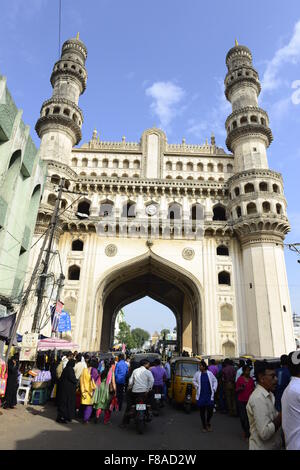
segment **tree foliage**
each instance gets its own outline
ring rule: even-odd
[[[119,325],[119,332],[117,336],[117,340],[121,343],[125,344],[127,349],[133,349],[135,348],[140,349],[146,341],[150,338],[150,334],[146,331],[140,328],[136,328],[130,331],[130,325],[125,321],[121,321]]]
[[[140,328],[136,328],[131,331],[131,334],[136,346],[134,346],[138,349],[142,348],[143,344],[150,339],[150,334],[146,331]]]

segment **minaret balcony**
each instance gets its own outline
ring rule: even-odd
[[[54,87],[58,77],[63,76],[72,76],[76,78],[80,83],[82,88],[80,93],[82,93],[86,90],[87,74],[86,69],[80,64],[74,61],[69,59],[65,60],[61,59],[55,63],[52,74],[50,80],[52,87]]]
[[[251,86],[255,86],[258,96],[261,91],[261,86],[258,74],[253,67],[248,66],[244,66],[238,69],[231,72],[228,72],[226,76],[224,81],[225,85],[225,94],[226,98],[230,101],[230,94],[234,86],[240,84]]]

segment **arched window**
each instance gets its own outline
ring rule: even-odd
[[[247,123],[248,121],[247,116],[243,116],[240,120],[240,124],[242,124],[242,125]]]
[[[108,168],[108,160],[106,159],[105,158],[102,162],[102,167],[104,168]]]
[[[51,178],[51,183],[58,185],[59,185],[60,181],[60,177],[57,175],[52,175]]]
[[[222,345],[222,354],[226,357],[235,357],[236,353],[235,352],[235,346],[233,342],[229,341],[228,341]]]
[[[240,195],[240,191],[239,187],[235,187],[234,190],[235,196],[239,196]]]
[[[210,177],[209,176],[208,181],[215,181],[215,178],[214,177]]]
[[[230,280],[230,273],[229,273],[226,271],[221,271],[218,275],[218,284],[223,285],[231,285]]]
[[[258,121],[257,116],[253,115],[250,117],[250,121],[254,123],[257,123]]]
[[[197,171],[203,171],[203,164],[202,163],[198,163],[197,166]]]
[[[176,171],[182,171],[183,167],[183,166],[182,162],[177,162],[176,165]]]
[[[87,167],[88,165],[88,160],[85,158],[83,158],[82,161],[82,167]]]
[[[166,161],[166,169],[167,171],[171,171],[172,169],[172,162],[168,161],[167,163]]]
[[[77,166],[78,165],[78,161],[77,158],[73,158],[71,162],[72,164],[72,166]]]
[[[277,214],[282,214],[282,206],[280,204],[276,204],[276,210]]]
[[[233,320],[233,309],[231,305],[227,304],[226,304],[221,307],[221,321],[228,321],[232,322]]]
[[[72,266],[70,266],[68,270],[68,279],[71,280],[79,280],[80,278],[80,268],[78,266],[74,265]]]
[[[261,118],[261,124],[265,126],[266,124],[266,120],[263,118]]]
[[[170,220],[180,220],[181,218],[181,211],[182,209],[180,204],[176,203],[173,203],[169,205],[168,210],[168,217],[166,217]]]
[[[119,166],[119,161],[116,159],[114,159],[113,162],[113,168],[118,168]]]
[[[213,164],[209,163],[207,166],[207,171],[209,172],[213,172],[214,171],[214,167]]]
[[[277,193],[281,192],[279,190],[279,188],[277,184],[273,184],[273,192]]]
[[[86,176],[86,173],[85,172],[81,172],[79,176]]]
[[[123,173],[122,176],[123,177],[128,177],[128,174],[127,173]]]
[[[132,202],[127,202],[129,203],[124,204],[122,213],[122,217],[133,218],[136,216],[136,203]]]
[[[189,176],[188,175],[187,180],[193,180],[193,176]]]
[[[167,179],[172,179],[172,176],[171,175],[167,175],[166,178]]]
[[[189,163],[191,162],[187,163],[187,171],[191,172],[192,170],[193,172],[193,163]]]
[[[266,201],[264,203],[263,201],[262,208],[263,208],[263,212],[266,213],[270,212],[270,203]]]
[[[112,173],[112,175],[110,176],[114,177],[118,177],[117,173]]]
[[[227,167],[227,172],[229,173],[233,172],[233,168],[232,164],[228,164]]]
[[[133,178],[139,178],[139,175],[137,174],[133,174]]]
[[[81,201],[78,205],[77,213],[83,214],[89,216],[90,212],[90,203],[87,201]]]
[[[176,179],[183,179],[183,177],[179,175],[179,176],[176,177]]]
[[[257,211],[256,204],[252,202],[248,204],[247,205],[247,214],[250,215],[257,213]]]
[[[47,199],[47,203],[52,206],[54,207],[56,202],[57,196],[54,194],[50,194]]]
[[[204,179],[205,178],[201,176],[199,177],[198,178],[199,181],[203,181]]]
[[[53,114],[59,114],[60,112],[60,107],[54,107],[53,112]]]
[[[254,192],[254,185],[251,183],[249,183],[245,185],[244,189],[245,193],[250,193]]]
[[[218,173],[219,172],[223,172],[223,164],[219,163],[217,166]]]
[[[64,115],[69,116],[70,116],[70,110],[66,108],[65,108],[63,112]]]
[[[129,167],[129,160],[124,160],[123,163],[123,169],[128,169]]]
[[[99,214],[101,217],[105,217],[112,216],[113,212],[113,208],[114,206],[113,202],[107,200],[102,203],[101,202],[100,209],[100,214]]]
[[[135,160],[133,163],[133,168],[136,169],[140,169],[140,161],[139,160]]]
[[[94,172],[92,172],[91,175],[92,176],[96,177],[98,175]]]
[[[242,215],[241,208],[239,205],[236,209],[236,213],[238,218],[240,218]]]
[[[229,256],[229,252],[228,247],[224,245],[221,245],[217,247],[217,255],[222,256]]]
[[[83,251],[83,249],[84,243],[79,239],[72,241],[72,251]]]
[[[202,205],[198,203],[197,203],[193,205],[191,209],[191,217],[193,221],[204,221],[204,209]]]
[[[268,184],[265,182],[261,182],[259,185],[259,190],[262,191],[268,191]]]
[[[95,168],[99,167],[98,166],[98,161],[95,157],[92,161],[92,166]]]
[[[237,128],[237,121],[233,121],[232,126],[233,129]]]
[[[107,174],[105,173],[101,173],[101,176],[106,177],[107,177]]]
[[[226,211],[224,206],[220,205],[217,205],[213,207],[213,220],[218,221],[223,221],[227,220],[226,217]]]

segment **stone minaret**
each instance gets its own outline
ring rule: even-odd
[[[259,107],[257,99],[261,89],[258,74],[252,64],[252,54],[248,48],[237,43],[227,54],[226,63],[228,70],[225,80],[225,95],[232,105],[232,112],[226,121],[227,138],[226,142],[228,149],[234,153],[235,167],[235,175],[228,180],[230,202],[228,206],[228,216],[233,228],[241,243],[241,254],[242,276],[240,280],[240,289],[245,291],[245,321],[247,325],[247,352],[261,356],[276,356],[291,351],[295,346],[293,334],[292,317],[283,248],[284,235],[290,230],[286,212],[286,201],[284,195],[282,178],[280,174],[268,169],[267,149],[272,140],[272,133],[269,127],[269,119],[267,113]]]
[[[40,117],[36,125],[36,130],[41,140],[40,150],[42,159],[55,160],[68,165],[72,147],[77,144],[81,139],[81,128],[83,120],[83,115],[81,110],[78,106],[79,96],[84,92],[86,85],[87,73],[85,67],[85,63],[87,56],[87,49],[81,40],[79,39],[79,33],[76,38],[69,39],[63,44],[61,57],[59,61],[55,63],[50,81],[53,88],[53,93],[51,98],[43,103],[40,114]]]

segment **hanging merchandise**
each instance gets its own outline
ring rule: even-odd
[[[8,376],[6,363],[1,359],[0,360],[0,401],[5,395],[7,380],[7,376]]]
[[[64,305],[62,302],[58,301],[55,306],[51,307],[51,312],[52,328],[52,332],[56,332],[58,331],[58,327],[60,316],[62,312],[63,306]]]

